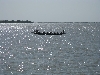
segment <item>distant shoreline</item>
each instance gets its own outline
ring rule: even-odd
[[[35,23],[27,20],[25,21],[21,20],[23,21],[19,20],[16,21],[12,20],[11,21],[5,20],[0,20],[0,23]]]
[[[12,20],[10,21],[6,20],[0,20],[0,23],[36,23],[31,21],[25,20],[27,21],[19,20],[16,21]],[[35,22],[38,23],[100,23],[100,22]]]

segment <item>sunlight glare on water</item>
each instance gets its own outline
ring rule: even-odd
[[[100,23],[35,23],[29,24],[25,23],[21,24],[20,23],[16,24],[6,23],[1,23],[0,26],[0,75],[99,75],[100,73],[100,55]],[[35,29],[37,29],[42,32],[44,31],[47,32],[62,32],[64,29],[66,34],[60,35],[39,35],[30,33]]]

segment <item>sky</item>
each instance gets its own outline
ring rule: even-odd
[[[36,22],[100,22],[100,0],[0,0],[0,20],[30,20]]]

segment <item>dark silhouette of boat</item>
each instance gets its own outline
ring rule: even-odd
[[[38,30],[33,30],[35,31],[30,33],[32,33],[40,35],[59,35],[66,34],[64,31],[63,29],[63,32],[58,33],[57,31],[57,33],[55,32],[41,32]]]

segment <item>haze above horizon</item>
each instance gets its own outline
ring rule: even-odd
[[[100,0],[0,0],[0,20],[28,20],[36,22],[100,22]]]

